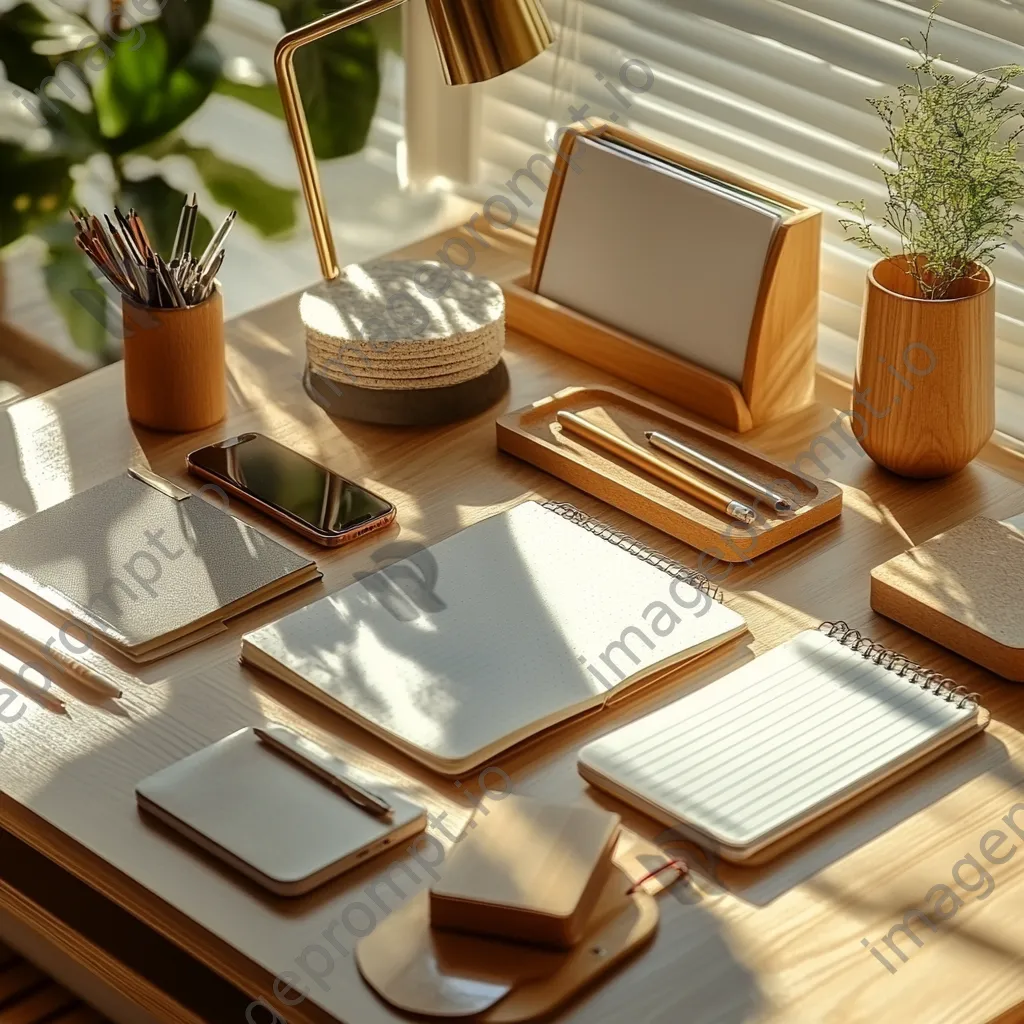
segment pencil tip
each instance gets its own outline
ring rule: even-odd
[[[650,440],[653,434],[653,431],[645,431],[644,433],[644,437],[649,440]]]

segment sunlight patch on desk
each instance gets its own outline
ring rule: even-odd
[[[45,399],[22,402],[8,409],[8,413],[12,427],[22,475],[33,497],[36,510],[51,506],[70,498],[73,492],[72,472],[66,439],[57,409]]]

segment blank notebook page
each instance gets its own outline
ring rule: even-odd
[[[377,731],[436,762],[458,762],[552,716],[559,717],[620,685],[720,643],[744,629],[743,617],[679,582],[659,568],[531,501],[486,519],[429,548],[429,556],[400,563],[244,637],[244,657],[261,651],[268,670],[285,669],[290,681]],[[657,601],[674,608],[675,626],[657,633],[647,625],[656,617],[648,608]],[[694,611],[687,611],[672,600],[673,591]]]
[[[579,759],[585,775],[607,780],[724,845],[743,849],[781,836],[940,744],[976,720],[979,712],[973,701],[962,708],[816,631],[807,631],[719,680],[583,748]]]

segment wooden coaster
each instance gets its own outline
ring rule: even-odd
[[[642,889],[632,893],[624,865],[609,874],[584,938],[568,953],[433,929],[429,926],[429,894],[422,891],[388,916],[356,948],[357,965],[365,981],[387,1002],[405,1012],[435,1017],[473,1017],[488,1024],[514,1024],[548,1014],[602,974],[613,968],[654,934],[659,916],[656,898]]]
[[[402,426],[424,426],[444,424],[472,417],[489,408],[505,394],[510,382],[504,361],[500,360],[489,371],[473,379],[444,387],[412,389],[383,389],[359,387],[322,377],[307,367],[304,382],[306,393],[332,416],[376,424]]]

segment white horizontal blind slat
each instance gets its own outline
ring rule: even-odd
[[[485,85],[481,123],[482,192],[512,194],[506,183],[535,153],[550,155],[553,129],[570,121],[569,107],[587,104],[589,117],[616,115],[623,124],[776,185],[823,209],[826,221],[822,260],[822,338],[818,353],[824,365],[847,374],[851,373],[865,272],[874,257],[843,241],[838,201],[864,199],[877,218],[886,194],[876,166],[886,136],[868,102],[909,78],[910,51],[899,40],[922,32],[930,0],[545,0],[560,39],[552,50],[517,72]],[[1024,0],[944,0],[931,45],[958,75],[1024,60]],[[1021,248],[1007,247],[997,261],[999,427],[1024,437],[1024,232],[1018,232]],[[653,70],[655,85],[644,95],[621,88],[628,110],[606,89],[631,57],[642,61]],[[519,205],[523,219],[539,217],[540,202]]]

